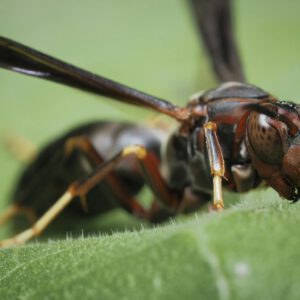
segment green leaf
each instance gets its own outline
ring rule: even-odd
[[[251,200],[220,213],[206,213],[187,221],[177,224],[171,223],[166,226],[132,232],[116,233],[110,236],[99,236],[31,244],[0,251],[0,299],[156,299],[296,299],[300,292],[299,281],[300,272],[296,263],[300,258],[298,232],[300,224],[299,205],[294,205],[281,201],[257,201]]]

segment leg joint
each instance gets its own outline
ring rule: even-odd
[[[122,152],[122,155],[123,157],[126,156],[133,154],[139,159],[144,159],[147,155],[147,151],[144,146],[139,145],[135,145],[133,146],[129,146],[124,148]]]

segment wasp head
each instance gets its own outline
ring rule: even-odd
[[[253,164],[260,176],[282,196],[288,199],[296,201],[300,198],[300,111],[300,107],[292,103],[288,102],[279,101],[255,107],[250,114],[247,121],[246,138],[246,144]]]

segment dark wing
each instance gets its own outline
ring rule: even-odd
[[[238,81],[243,82],[245,79],[234,38],[232,27],[231,10],[231,0],[188,0],[190,1],[195,18],[198,25],[199,32],[202,38],[217,77],[221,82],[226,81]]]
[[[187,111],[183,108],[180,108],[173,104],[165,100],[157,98],[98,75],[92,73],[79,68],[42,53],[12,40],[0,36],[0,67],[28,75],[45,79],[73,87],[99,95],[108,97],[123,102],[132,104],[137,106],[148,107],[173,117],[179,120],[186,118]]]

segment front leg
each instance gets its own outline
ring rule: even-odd
[[[222,151],[217,135],[217,125],[213,122],[208,122],[204,124],[204,129],[207,149],[208,153],[211,172],[213,179],[213,208],[218,211],[222,210],[224,208],[224,204],[222,194],[222,179],[225,173],[225,166]]]

